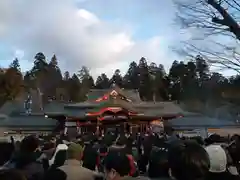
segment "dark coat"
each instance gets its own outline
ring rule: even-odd
[[[24,153],[20,152],[14,156],[4,167],[4,168],[8,169],[14,168],[21,171],[25,176],[28,180],[40,180],[43,178],[44,174],[44,170],[42,162],[42,159],[43,157],[41,153],[33,152],[35,153]]]

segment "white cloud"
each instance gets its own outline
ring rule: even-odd
[[[59,57],[60,64],[66,69],[76,71],[83,65],[90,67],[93,73],[96,74],[103,70],[109,74],[110,70],[118,68],[118,66],[123,68],[130,61],[138,60],[142,56],[146,56],[152,61],[158,61],[160,64],[166,62],[168,57],[166,40],[161,37],[154,37],[148,40],[139,42],[134,40],[129,29],[119,28],[119,26],[105,22],[95,15],[87,10],[76,7],[74,0],[0,0],[0,40],[11,47],[19,47],[14,51],[21,52],[25,59],[32,59],[37,52],[41,51],[50,56],[54,53]],[[127,27],[123,25],[122,27]]]
[[[21,59],[24,57],[24,51],[17,49],[15,52],[15,57],[17,57]]]

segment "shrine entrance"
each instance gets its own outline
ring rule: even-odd
[[[105,132],[113,132],[118,133],[127,131],[128,123],[129,118],[128,113],[128,112],[124,110],[116,111],[117,112],[109,111],[110,110],[103,112],[99,118],[100,119],[101,129]]]

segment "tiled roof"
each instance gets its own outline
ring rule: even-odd
[[[32,116],[28,115],[30,116],[25,116],[11,117],[7,118],[4,120],[0,120],[0,126],[3,127],[14,127],[29,126],[27,127],[34,126],[50,126],[55,127],[56,125],[56,121],[52,119],[48,119],[43,116]]]
[[[139,93],[135,90],[124,90],[124,94],[131,100],[136,103],[142,102],[142,100],[140,98]]]
[[[73,108],[76,107],[74,108],[81,107],[93,107],[93,108],[98,106],[99,103],[91,102],[85,101],[87,102],[83,102],[75,103],[67,104],[66,103],[65,108],[69,109],[67,108]]]
[[[142,103],[134,104],[134,106],[135,108],[143,111],[146,116],[157,116],[162,117],[160,116],[177,115],[184,115],[185,113],[178,105],[173,102],[158,102],[154,103],[152,102],[140,102]]]
[[[44,112],[59,112],[64,111],[64,104],[59,102],[53,102],[55,101],[51,102],[44,106]]]
[[[112,90],[109,89],[93,89],[89,91],[88,96],[88,101],[92,101],[98,99],[96,98],[102,97],[102,96]]]
[[[201,116],[193,116],[191,117],[185,117],[173,119],[168,121],[168,123],[172,125],[174,127],[212,127],[233,126],[237,126],[236,122],[224,120],[220,119],[212,118]]]
[[[91,89],[89,93],[88,94],[88,99],[89,101],[96,100],[96,99],[101,97],[105,94],[109,93],[114,90],[118,92],[120,94],[126,97],[127,98],[128,98],[134,102],[141,102],[141,100],[137,91],[135,90],[128,90],[122,89],[117,86],[114,86],[114,87],[107,89]]]
[[[6,114],[8,115],[12,113],[12,112],[16,112],[16,111],[20,112],[21,110],[23,113],[24,109],[24,104],[18,101],[9,101],[5,103],[0,109],[0,113],[2,114]]]
[[[103,108],[106,107],[121,107],[133,112],[138,112],[138,110],[137,109],[133,107],[132,103],[128,102],[124,101],[126,100],[116,99],[112,99],[110,100],[101,102],[100,104],[99,102],[99,106],[98,106],[92,110],[93,112],[98,111]]]

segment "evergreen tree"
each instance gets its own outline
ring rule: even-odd
[[[83,99],[81,92],[81,84],[79,79],[77,75],[75,74],[74,73],[69,82],[68,91],[69,96],[70,100],[74,102],[78,102],[83,100],[82,97]]]
[[[40,52],[36,54],[35,57],[33,71],[37,71],[42,70],[46,68],[48,64],[47,63],[45,55],[41,52]]]
[[[139,78],[139,71],[137,63],[133,61],[133,62],[130,63],[129,68],[126,74],[123,79],[123,82],[124,88],[130,89],[134,89],[138,90],[140,85]]]
[[[197,55],[195,60],[196,62],[196,72],[197,70],[200,86],[204,85],[202,84],[209,79],[209,67],[206,61],[199,55]]]
[[[49,61],[49,66],[55,68],[55,69],[59,69],[58,64],[57,58],[55,54],[54,53],[53,58],[52,56],[50,63]]]
[[[94,83],[93,77],[91,76],[89,70],[86,66],[82,66],[82,67],[78,74],[79,79],[81,83],[81,92],[84,96],[87,95],[88,91],[95,86]]]
[[[149,71],[151,79],[151,87],[154,99],[154,101],[161,100],[168,100],[168,85],[166,79],[166,74],[164,68],[164,66],[162,65],[157,66],[156,63],[154,63],[152,62],[149,67]]]
[[[110,84],[109,80],[106,74],[102,73],[104,74],[101,74],[101,76],[98,76],[95,85],[96,83],[96,88],[99,89],[105,89],[109,88]]]
[[[151,88],[148,87],[151,87],[151,79],[147,62],[145,58],[143,56],[139,61],[138,67],[139,71],[139,81],[140,83],[139,87],[139,91],[140,95],[143,100],[153,100],[153,92]]]
[[[56,55],[54,54],[49,63],[48,67],[46,67],[47,69],[46,75],[44,79],[48,78],[44,81],[49,83],[44,84],[44,88],[45,94],[49,97],[53,96],[56,97],[56,92],[58,87],[62,86],[62,76],[60,68],[58,66],[58,61]]]
[[[21,72],[20,65],[18,58],[15,58],[12,63],[11,63],[9,67],[12,68],[13,68],[19,71],[20,72]]]
[[[68,80],[70,79],[70,75],[69,71],[65,71],[64,74],[63,80],[67,81]]]
[[[201,56],[197,56],[192,61],[184,62],[174,61],[167,74],[162,64],[157,65],[157,64],[153,62],[148,65],[147,60],[143,57],[139,60],[139,64],[133,61],[129,65],[128,70],[123,79],[119,69],[116,69],[110,81],[106,74],[102,73],[96,80],[96,85],[94,85],[94,81],[87,67],[83,66],[77,75],[73,74],[72,78],[67,70],[62,76],[60,67],[58,67],[58,60],[56,55],[53,56],[48,64],[43,53],[40,52],[36,54],[33,68],[25,73],[24,82],[21,74],[19,62],[17,58],[13,60],[8,69],[0,69],[0,98],[0,105],[7,100],[16,98],[23,89],[22,87],[39,89],[46,96],[56,96],[59,89],[66,91],[71,100],[76,102],[85,100],[87,94],[91,88],[106,89],[110,87],[111,83],[114,83],[121,87],[128,89],[134,89],[139,90],[140,96],[142,100],[150,101],[154,100],[175,100],[182,101],[195,99],[204,101],[215,100],[218,102],[224,98],[233,96],[237,98],[240,87],[240,80],[239,76],[232,76],[231,78],[227,78],[216,72],[210,72],[208,64]]]
[[[121,73],[119,69],[116,69],[110,81],[110,84],[115,84],[119,86],[120,87],[124,86],[123,85],[123,79],[121,75]]]
[[[170,81],[170,85],[169,90],[173,100],[179,100],[181,96],[182,86],[182,81],[181,83],[183,75],[182,74],[182,70],[179,70],[184,68],[182,67],[186,67],[181,65],[180,64],[179,62],[175,60],[172,64],[172,65],[169,71],[169,76],[168,76]]]
[[[46,58],[44,54],[41,52],[40,52],[35,55],[34,65],[32,69],[30,71],[31,79],[31,83],[32,87],[30,88],[36,89],[42,93],[44,93],[44,90],[49,88],[48,87],[50,86],[51,82],[48,81],[49,77],[48,76],[48,66],[49,68],[47,61],[46,63]],[[45,88],[46,87],[48,88]]]
[[[186,69],[185,75],[183,79],[183,84],[184,90],[183,95],[185,99],[188,99],[197,98],[199,92],[198,91],[198,83],[197,78],[196,67],[195,63],[190,61],[185,65],[185,69]]]

